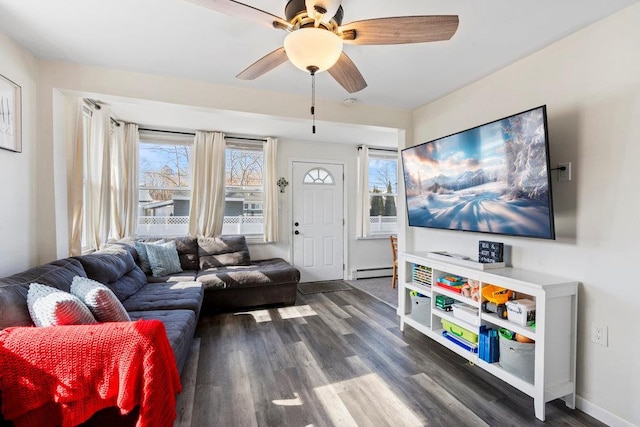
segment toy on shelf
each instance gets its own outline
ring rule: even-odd
[[[466,297],[470,298],[474,301],[479,302],[481,298],[480,293],[480,285],[478,280],[469,279],[461,288],[461,294]]]

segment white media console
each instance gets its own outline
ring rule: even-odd
[[[461,356],[473,361],[475,365],[487,371],[533,398],[536,419],[545,420],[545,403],[562,397],[568,407],[575,408],[576,344],[577,300],[578,282],[571,281],[541,273],[511,268],[483,270],[463,265],[455,260],[448,261],[432,258],[427,252],[417,253],[400,253],[398,260],[399,302],[400,327],[402,331],[407,324]],[[530,382],[502,368],[499,362],[489,363],[479,358],[477,354],[463,348],[444,337],[441,319],[478,334],[481,324],[494,328],[505,328],[535,341],[534,380]],[[535,327],[522,326],[491,313],[481,311],[481,301],[477,301],[436,285],[436,280],[447,275],[455,275],[479,281],[480,289],[489,284],[512,290],[520,297],[535,300],[536,320]],[[442,295],[478,308],[478,318],[463,320],[435,306],[436,295]],[[428,317],[412,318],[410,292],[415,291],[431,298],[431,309]],[[432,286],[427,286],[413,280],[413,270],[415,265],[431,270]]]

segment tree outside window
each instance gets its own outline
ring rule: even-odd
[[[397,231],[397,154],[373,149],[369,149],[369,185],[370,205],[369,210],[370,226],[371,234],[395,234]]]
[[[264,233],[263,203],[264,199],[263,176],[263,167],[264,157],[262,144],[245,144],[228,141],[226,150],[225,201],[225,216],[222,234],[242,234],[256,237]]]
[[[189,164],[191,149],[191,143],[171,143],[141,140],[139,147],[139,208],[138,235],[182,235],[187,234],[191,190]]]

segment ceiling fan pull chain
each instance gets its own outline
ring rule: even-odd
[[[312,126],[312,133],[314,134],[316,133],[315,118],[315,76],[316,72],[319,68],[314,66],[309,66],[308,69],[311,75],[312,79],[312,91],[311,104]]]

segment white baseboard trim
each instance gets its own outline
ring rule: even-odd
[[[613,427],[637,427],[637,426],[615,414],[589,401],[578,395],[576,397],[576,408],[589,415],[601,422]]]
[[[352,276],[351,280],[354,280],[370,278],[387,277],[391,277],[393,272],[393,267],[381,267],[379,268],[357,269],[352,271]]]

